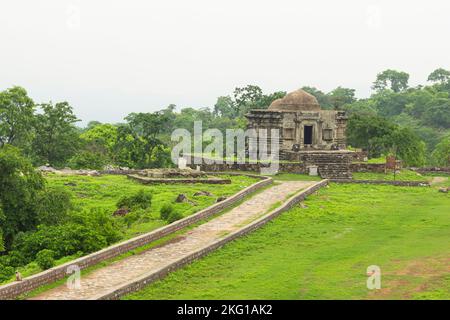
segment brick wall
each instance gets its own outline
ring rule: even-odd
[[[191,254],[167,266],[163,267],[158,270],[145,275],[138,279],[116,288],[106,295],[100,295],[94,298],[98,300],[112,300],[117,299],[129,293],[137,291],[149,284],[164,277],[169,273],[195,260],[200,258],[221,247],[227,243],[235,239],[245,235],[259,228],[279,215],[283,212],[289,209],[322,187],[328,184],[328,180],[322,180],[293,196],[280,207],[240,229],[213,243],[208,246],[191,253]]]
[[[217,213],[239,201],[249,194],[274,182],[271,178],[252,175],[247,175],[258,178],[262,180],[242,190],[236,194],[197,213],[177,221],[169,225],[145,234],[117,244],[59,266],[50,269],[40,273],[23,279],[23,281],[10,283],[0,287],[0,300],[8,299],[12,299],[22,294],[35,289],[43,285],[54,282],[65,277],[67,268],[72,265],[77,265],[80,269],[84,269],[100,262],[117,256],[134,249],[147,244],[182,229],[199,221],[207,218]]]

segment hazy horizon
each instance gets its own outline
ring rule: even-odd
[[[36,102],[56,101],[68,101],[85,125],[88,121],[119,122],[130,112],[149,112],[159,110],[171,104],[181,107],[213,107],[218,96],[231,94],[235,87],[250,84],[258,85],[267,93],[280,90],[291,91],[303,86],[314,86],[327,93],[338,86],[354,88],[358,97],[368,97],[371,92],[370,86],[379,72],[389,68],[410,73],[410,85],[425,84],[428,74],[440,67],[450,69],[450,45],[448,41],[450,4],[445,1],[373,1],[363,0],[302,2],[289,0],[273,1],[205,1],[129,1],[43,0],[35,2],[16,0],[3,2],[0,14],[0,35],[3,41],[1,53],[0,91],[15,85],[23,86]]]

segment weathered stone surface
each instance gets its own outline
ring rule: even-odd
[[[189,201],[186,195],[184,194],[179,194],[176,199],[175,202],[180,203],[187,202]]]
[[[130,212],[130,210],[126,208],[120,208],[114,212],[113,215],[114,216],[124,216]]]
[[[207,191],[198,191],[200,192],[195,192],[193,196],[209,196],[209,197],[213,196],[213,194]]]
[[[227,199],[227,197],[225,196],[220,196],[222,197],[218,197],[216,201],[217,202],[221,202]]]

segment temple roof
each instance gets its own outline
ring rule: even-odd
[[[292,92],[287,94],[284,98],[278,99],[272,102],[268,109],[272,111],[284,111],[288,112],[305,111],[318,111],[321,109],[319,104],[316,98],[312,95],[301,89]]]

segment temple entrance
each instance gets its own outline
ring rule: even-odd
[[[303,138],[304,136],[304,145],[310,145],[312,144],[312,140],[313,126],[304,126],[304,133]]]

